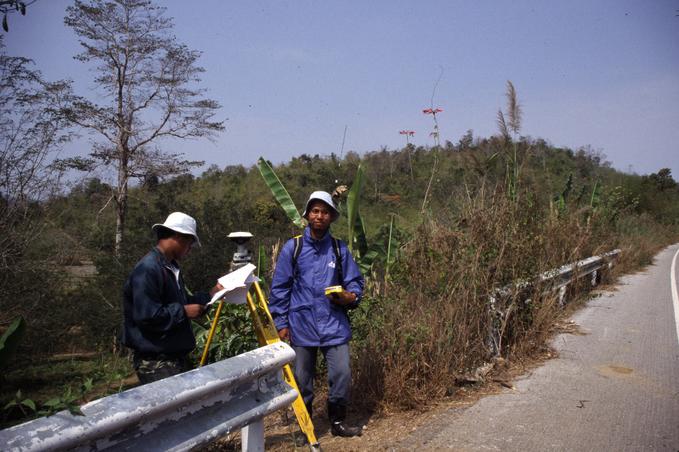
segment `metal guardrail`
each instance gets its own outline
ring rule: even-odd
[[[194,448],[242,428],[242,449],[249,451],[264,451],[263,416],[293,403],[298,393],[283,380],[281,368],[294,360],[295,353],[286,343],[278,342],[229,359],[88,403],[81,407],[84,416],[77,416],[64,411],[0,431],[0,447],[3,451],[84,450],[152,450],[181,451]],[[548,287],[544,292],[558,291],[560,305],[564,304],[567,286],[586,276],[591,275],[591,284],[596,286],[600,270],[611,267],[621,250],[615,250],[600,256],[595,256],[542,273],[532,281],[523,281],[495,290],[489,298],[489,312],[492,318],[488,341],[494,356],[500,355],[504,324],[518,304],[514,302],[502,310],[500,300],[517,299],[517,294],[531,291],[536,284]]]
[[[602,269],[610,269],[621,252],[619,248],[599,256],[595,256],[545,272],[539,275],[532,281],[521,281],[495,290],[489,298],[489,313],[491,317],[490,328],[487,341],[493,355],[499,357],[501,350],[503,333],[509,317],[518,307],[516,302],[511,303],[502,309],[500,300],[516,299],[522,294],[529,293],[537,285],[544,287],[543,295],[557,290],[559,306],[564,306],[568,286],[585,277],[591,275],[591,286],[595,286],[599,282]],[[526,297],[523,301],[530,304],[531,299]]]
[[[48,417],[38,419],[0,431],[0,449],[24,451],[61,450],[155,450],[178,451],[187,450],[214,440],[243,427],[242,450],[264,451],[263,416],[291,404],[298,395],[282,378],[282,366],[294,360],[295,353],[286,343],[278,342],[210,365],[87,403],[80,408],[85,416],[77,416],[64,411]]]
[[[604,267],[610,269],[621,252],[620,248],[599,256],[594,256],[544,273],[539,276],[540,282],[550,284],[552,289],[559,289],[559,303],[563,306],[565,299],[566,287],[571,283],[579,279],[591,274],[591,285],[594,286],[599,282],[600,270]]]

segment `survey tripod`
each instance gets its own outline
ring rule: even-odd
[[[253,320],[254,328],[259,345],[264,346],[281,341],[268,308],[268,302],[262,289],[258,282],[254,282],[246,296],[247,306]],[[283,368],[283,376],[285,381],[297,391],[298,395],[292,405],[298,423],[308,442],[311,451],[320,451],[320,445],[315,436],[313,424],[298,388],[290,365],[286,364]],[[230,270],[233,271],[251,262],[251,256],[245,244],[253,237],[249,232],[234,232],[227,236],[237,244],[237,250],[234,254]],[[199,366],[203,366],[206,362],[209,350],[224,303],[223,298],[218,304],[201,359]]]

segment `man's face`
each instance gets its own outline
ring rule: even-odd
[[[318,231],[325,231],[329,228],[332,221],[333,211],[327,204],[319,200],[315,200],[310,204],[307,216],[308,221],[311,228]]]
[[[181,234],[179,233],[174,236],[176,245],[176,259],[181,259],[188,255],[195,240],[193,236],[189,234]]]

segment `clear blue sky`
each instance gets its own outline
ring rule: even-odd
[[[203,53],[200,63],[206,70],[202,84],[223,106],[220,117],[227,118],[226,130],[216,141],[168,142],[163,148],[223,167],[228,164],[253,164],[260,154],[277,163],[303,153],[325,155],[340,151],[345,125],[347,130],[344,152],[352,150],[362,153],[385,146],[393,150],[406,144],[398,130],[413,129],[415,145],[431,145],[431,119],[420,112],[429,105],[435,83],[443,69],[433,103],[445,110],[440,117],[441,139],[457,142],[468,128],[478,137],[497,133],[495,121],[498,108],[505,106],[505,80],[513,81],[525,113],[522,134],[545,139],[555,145],[576,148],[587,145],[604,153],[617,169],[645,174],[668,166],[679,180],[679,0],[469,1],[333,1],[202,1],[170,0],[161,2],[175,21],[175,33],[178,40]],[[85,66],[71,58],[80,50],[74,33],[62,24],[67,0],[41,0],[30,6],[26,17],[12,15],[5,39],[8,54],[32,57],[47,78],[73,78],[80,93],[97,90]],[[87,153],[87,142],[81,141],[71,146],[69,152]]]

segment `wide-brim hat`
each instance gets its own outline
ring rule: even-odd
[[[163,224],[153,224],[152,229],[155,233],[159,227],[166,228],[179,233],[193,236],[195,240],[193,245],[200,247],[201,245],[197,233],[197,224],[194,218],[182,212],[172,212],[167,218]]]
[[[333,215],[332,219],[333,223],[340,215],[338,210],[334,203],[330,194],[324,191],[314,191],[310,196],[307,202],[302,216],[306,219],[308,214],[309,206],[312,201],[319,200],[323,202],[329,206],[332,210]]]

